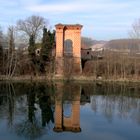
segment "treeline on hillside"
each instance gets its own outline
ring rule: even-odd
[[[140,51],[140,40],[138,39],[115,39],[117,40],[112,40],[107,42],[104,46],[104,48],[112,49],[113,51],[113,49],[125,51],[128,50],[132,52]]]
[[[97,44],[103,44],[107,42],[108,41],[101,40],[97,41],[99,40],[93,40],[92,38],[86,37],[82,37],[81,40],[81,48],[85,48],[83,49],[89,48],[94,45]]]

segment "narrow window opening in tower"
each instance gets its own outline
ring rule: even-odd
[[[64,41],[64,56],[73,56],[73,44],[72,40],[68,39]]]

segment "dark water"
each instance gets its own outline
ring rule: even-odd
[[[99,83],[90,83],[86,84],[80,83],[40,83],[5,83],[1,82],[0,85],[0,140],[35,140],[47,140],[45,139],[52,140],[78,140],[76,139],[85,140],[140,140],[140,86],[138,85],[115,84]]]

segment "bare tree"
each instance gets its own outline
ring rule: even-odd
[[[17,28],[18,30],[23,32],[28,38],[32,35],[33,35],[36,39],[42,30],[45,25],[46,27],[47,22],[48,21],[44,18],[40,16],[33,15],[23,20],[19,20],[17,23]]]
[[[132,31],[130,32],[130,36],[137,39],[140,39],[140,17],[139,19],[135,21],[132,25]]]
[[[134,39],[140,39],[140,17],[139,19],[135,21],[132,25],[132,31],[130,33],[130,37]],[[140,50],[140,43],[139,46],[138,45],[139,48],[139,52]]]
[[[9,45],[8,43],[9,50],[9,54],[12,54],[15,49],[15,27],[13,26],[9,26],[8,31],[8,41]]]
[[[15,50],[15,27],[11,26],[8,28],[8,48],[9,46],[8,50],[8,54],[7,67],[7,71],[6,76],[9,78],[13,76],[16,68],[17,62],[17,56]]]

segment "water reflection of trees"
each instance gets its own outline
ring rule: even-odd
[[[13,85],[10,83],[6,83],[8,84],[1,84],[0,89],[0,112],[4,112],[2,114],[4,113],[5,114],[6,112],[8,127],[11,128],[13,123],[14,118],[14,114],[15,100],[15,91]]]
[[[52,104],[51,99],[53,102],[53,86],[47,86],[43,84],[32,83],[32,84],[26,83],[15,84],[13,83],[8,84],[7,83],[3,84],[0,84],[1,91],[0,92],[0,111],[3,111],[2,115],[7,116],[8,125],[12,126],[12,130],[13,132],[13,128],[17,134],[18,135],[27,137],[31,139],[34,139],[41,136],[44,132],[44,131],[43,127],[45,127],[47,123],[47,127],[49,127],[50,120],[53,124],[54,121],[53,116]],[[14,117],[15,115],[15,119],[14,121]]]
[[[51,121],[53,123],[54,123],[53,112],[51,105],[51,100],[50,96],[46,95],[39,97],[39,105],[41,110],[42,124],[43,127],[46,126],[46,122],[47,124]]]
[[[91,108],[96,112],[100,112],[110,121],[112,121],[115,116],[117,116],[120,118],[124,119],[129,118],[140,124],[140,97],[139,92],[140,94],[140,90],[139,86],[127,85],[122,84],[124,85],[106,84],[100,85],[96,84],[98,85],[94,85],[91,95]],[[87,87],[86,88],[87,90]],[[89,91],[89,88],[88,89]]]
[[[50,121],[54,122],[53,116],[53,112],[51,106],[51,96],[50,98],[51,92],[50,94],[51,87],[46,86],[42,85],[36,85],[36,83],[33,83],[30,87],[28,91],[27,92],[28,113],[28,118],[24,123],[22,122],[21,121],[19,129],[17,129],[17,133],[19,134],[23,134],[28,137],[33,138],[33,139],[40,136],[44,133],[44,131],[43,127],[44,127],[51,122]],[[39,109],[41,112],[41,121],[40,123],[40,119],[38,119],[39,115]]]
[[[140,124],[140,88],[138,85],[114,84],[101,83],[79,84],[71,83],[65,84],[61,84],[64,85],[60,87],[58,83],[54,84],[38,83],[0,83],[0,120],[6,116],[7,122],[7,126],[18,134],[32,139],[37,138],[44,134],[47,129],[53,128],[52,123],[54,123],[54,108],[56,99],[59,101],[60,96],[62,101],[65,104],[72,104],[74,100],[79,102],[79,97],[81,97],[80,102],[82,106],[86,103],[90,103],[93,111],[98,113],[102,113],[106,117],[108,121],[113,121],[114,117],[119,117],[123,119],[129,118],[139,124]],[[65,112],[65,105],[64,107],[64,114],[67,118],[67,112]],[[69,117],[72,114],[70,113]],[[61,98],[61,94],[63,95]]]

